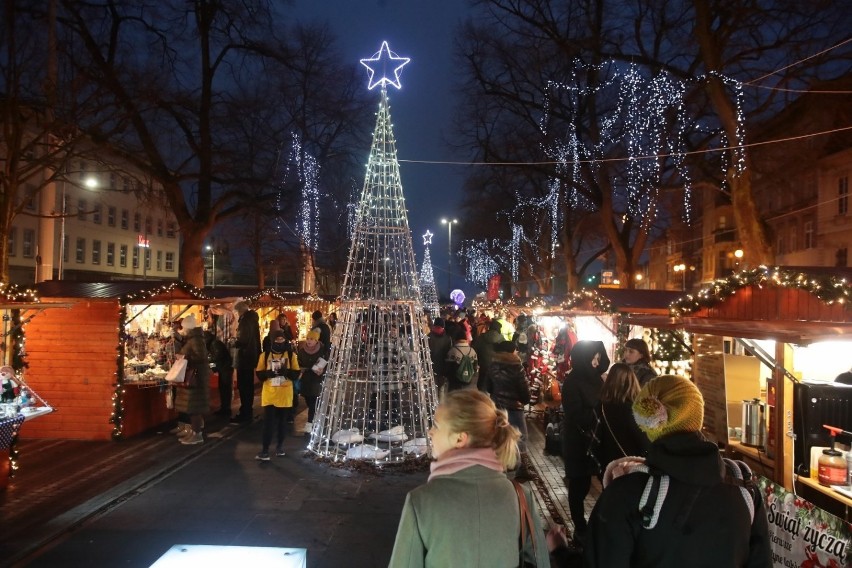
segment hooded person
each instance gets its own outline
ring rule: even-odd
[[[704,402],[701,393],[691,381],[676,375],[664,375],[650,380],[641,390],[633,405],[635,421],[652,442],[646,458],[622,458],[611,463],[604,475],[604,489],[591,514],[584,552],[585,567],[637,567],[722,566],[760,568],[772,566],[766,513],[760,491],[730,475],[730,465],[723,460],[715,443],[705,440],[701,433],[704,413]],[[740,474],[748,481],[751,473],[747,469]],[[660,480],[656,497],[653,489],[656,479]]]
[[[590,438],[596,422],[595,409],[599,403],[603,381],[602,377],[609,367],[610,361],[603,342],[584,340],[576,342],[571,351],[572,370],[564,378],[561,392],[563,412],[562,430],[563,454],[568,492],[568,503],[575,529],[575,540],[578,544],[582,541],[586,528],[584,501],[591,487],[592,476],[600,473],[597,469],[597,465],[589,455]]]

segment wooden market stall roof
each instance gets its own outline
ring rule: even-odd
[[[204,304],[221,303],[226,300],[222,298],[211,298],[202,290],[182,281],[169,281],[153,280],[137,281],[91,282],[50,280],[36,285],[36,290],[40,298],[48,302],[55,298],[70,299],[92,299],[115,300],[123,304],[132,303],[163,304],[190,300],[194,304]]]
[[[759,267],[713,282],[695,294],[687,294],[671,303],[668,315],[631,314],[625,319],[627,323],[659,328],[680,328],[693,333],[760,339],[773,339],[787,343],[804,344],[846,336],[852,339],[852,324],[850,270],[823,268],[797,270],[783,267]]]
[[[624,314],[634,313],[663,315],[668,314],[671,303],[681,296],[681,292],[641,289],[593,288],[571,293],[561,296],[538,297],[530,300],[519,310],[542,308],[541,315],[588,314],[615,313]]]

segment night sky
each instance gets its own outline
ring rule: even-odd
[[[359,64],[359,59],[371,57],[378,51],[383,41],[388,41],[390,49],[399,56],[412,58],[401,74],[401,91],[389,85],[388,89],[404,192],[406,199],[418,271],[423,259],[423,241],[421,236],[428,229],[435,234],[430,251],[439,295],[446,296],[448,231],[440,222],[441,217],[459,217],[460,192],[465,166],[409,163],[405,161],[463,161],[463,156],[454,155],[444,142],[452,136],[451,124],[455,102],[452,91],[455,70],[452,60],[453,39],[456,28],[469,12],[466,0],[298,0],[289,14],[303,22],[314,21],[327,22],[337,37],[340,50],[351,63],[363,71],[365,90],[369,73]],[[463,285],[459,264],[455,262],[451,286],[460,287],[470,296],[474,291],[472,285]],[[453,248],[457,250],[458,234],[453,230]],[[366,165],[370,147],[364,147],[364,161]],[[377,87],[374,91],[378,108],[379,95]]]

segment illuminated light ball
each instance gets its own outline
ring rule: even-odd
[[[456,289],[451,292],[450,297],[451,299],[457,307],[461,307],[464,303],[466,297],[462,290]]]

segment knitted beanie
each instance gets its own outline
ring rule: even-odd
[[[313,329],[306,333],[306,339],[309,340],[319,341],[320,337],[320,333],[318,329]]]
[[[704,402],[701,393],[692,382],[680,376],[672,375],[662,375],[651,380],[643,387],[633,404],[633,413],[638,426],[643,430],[652,442],[661,437],[678,432],[699,432],[703,426]]]
[[[191,314],[181,320],[181,327],[183,331],[188,331],[197,327],[197,323],[195,315]]]

